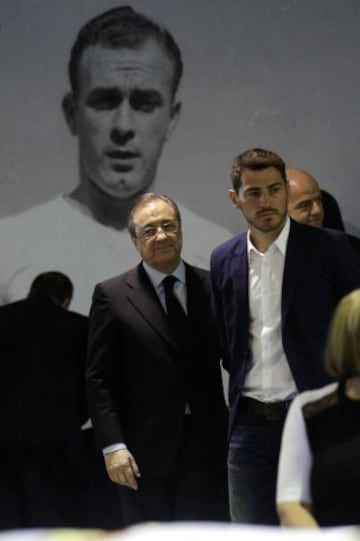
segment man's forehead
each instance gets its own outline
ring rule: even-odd
[[[162,219],[162,217],[167,218],[176,216],[173,207],[165,201],[161,200],[155,200],[147,203],[137,209],[134,216],[134,220],[141,222]]]
[[[291,193],[296,197],[300,198],[310,198],[316,196],[320,196],[320,191],[319,187],[316,182],[304,178],[301,183],[299,180],[298,182],[292,181],[289,182],[290,188]]]
[[[309,200],[309,201],[320,197],[320,195],[321,195],[319,191],[315,189],[316,190],[304,190],[299,193],[295,195],[297,202],[303,202]]]
[[[242,183],[243,185],[254,186],[258,186],[260,187],[270,185],[276,183],[283,182],[283,178],[279,170],[271,166],[259,170],[245,169],[241,175]]]
[[[118,78],[123,80],[124,78],[134,80],[138,84],[170,84],[173,76],[173,66],[168,56],[161,46],[153,39],[149,39],[143,44],[135,49],[125,48],[116,48],[114,49],[98,45],[91,46],[85,49],[80,61],[80,70],[79,74],[81,78],[85,78],[89,81],[105,80],[113,81]]]

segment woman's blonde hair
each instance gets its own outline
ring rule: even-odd
[[[360,375],[360,289],[356,289],[342,299],[336,307],[329,329],[325,350],[325,367],[329,373],[339,379],[344,379],[356,375]]]

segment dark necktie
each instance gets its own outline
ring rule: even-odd
[[[174,284],[179,280],[175,277],[169,274],[163,281],[164,286],[167,317],[170,327],[178,343],[182,344],[186,343],[188,319],[179,301],[174,293]]]

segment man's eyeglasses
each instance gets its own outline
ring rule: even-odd
[[[179,228],[178,222],[170,221],[166,221],[157,226],[151,225],[145,227],[138,232],[137,236],[145,240],[149,240],[156,236],[158,232],[159,228],[166,234],[170,234],[178,232]]]

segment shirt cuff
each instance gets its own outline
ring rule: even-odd
[[[110,445],[102,449],[102,451],[104,455],[118,450],[122,450],[127,449],[127,446],[123,443],[118,443]]]

